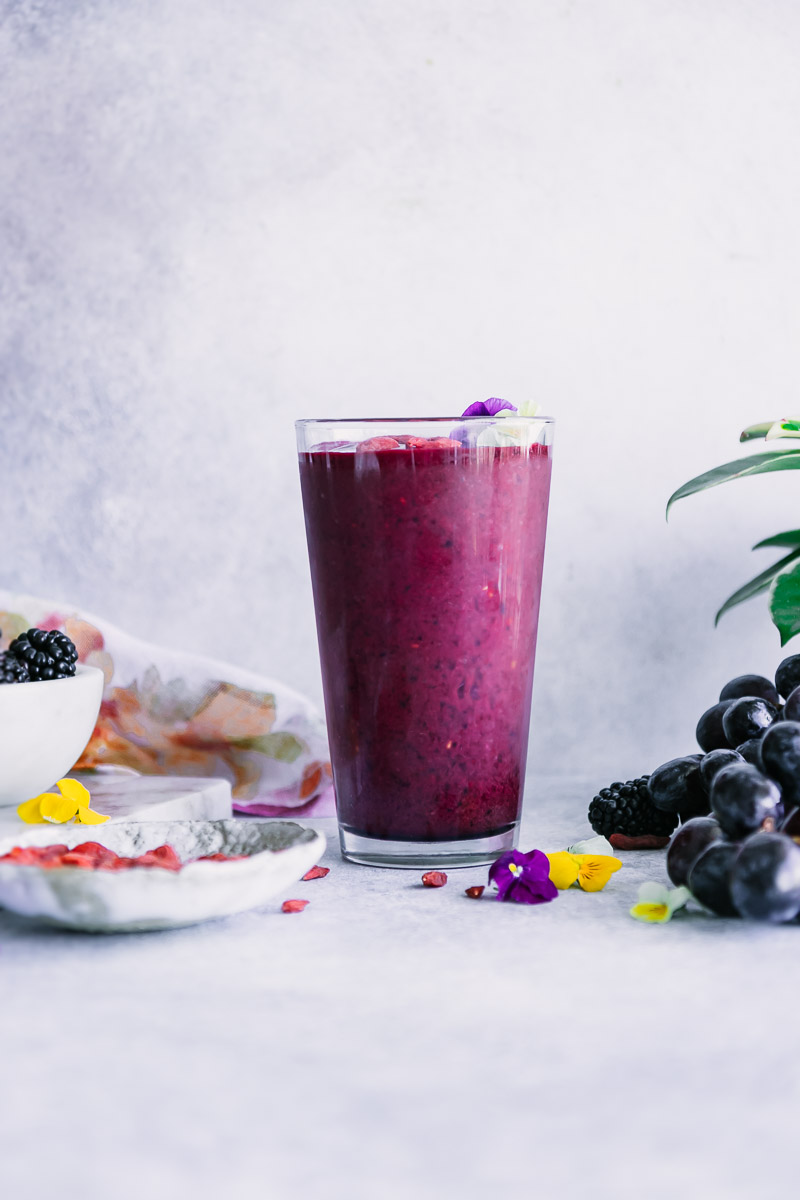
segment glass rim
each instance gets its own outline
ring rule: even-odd
[[[555,418],[545,415],[539,416],[519,415],[509,410],[501,410],[501,414],[489,415],[419,417],[313,418],[296,419],[295,427],[312,425],[399,424],[444,423],[451,425],[455,422],[472,422],[504,420],[515,423],[520,421],[534,423],[555,424]]]

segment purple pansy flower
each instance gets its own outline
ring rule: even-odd
[[[516,406],[500,398],[492,397],[485,401],[475,402],[468,407],[462,414],[462,417],[480,416],[484,417],[489,416],[495,416],[500,412],[504,410],[517,411]]]
[[[550,865],[548,858],[543,852],[535,849],[527,853],[514,850],[503,854],[491,865],[488,875],[489,883],[497,886],[499,900],[530,904],[538,904],[550,901],[557,897],[559,891],[549,877]]]

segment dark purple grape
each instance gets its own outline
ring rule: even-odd
[[[712,817],[696,817],[681,825],[672,836],[666,855],[666,867],[669,878],[676,887],[686,885],[690,869],[697,859],[709,845],[722,839],[722,831],[717,821]]]
[[[780,695],[787,699],[793,690],[800,686],[800,654],[787,657],[782,661],[777,669],[775,679],[777,689]]]
[[[764,822],[771,819],[773,830],[783,814],[781,806],[781,791],[775,783],[761,774],[753,765],[746,763],[729,765],[718,772],[712,784],[710,795],[712,811],[724,833],[730,840],[739,840],[764,827]]]
[[[743,697],[732,702],[723,717],[723,729],[729,743],[736,747],[759,734],[773,723],[777,712],[777,707],[765,700],[758,697]]]
[[[745,759],[737,750],[727,749],[716,749],[705,755],[700,764],[700,775],[707,792],[710,788],[716,773],[724,767],[736,762],[742,763]]]
[[[767,775],[781,786],[785,805],[795,805],[800,803],[800,722],[784,721],[775,724],[767,730],[761,741],[761,753],[763,769]]]
[[[705,711],[699,719],[696,729],[696,740],[703,751],[707,753],[715,749],[729,748],[730,744],[723,730],[722,719],[731,702],[727,701],[718,703]]]
[[[759,771],[763,773],[763,764],[761,756],[761,737],[753,737],[737,747],[737,751],[741,758],[756,767]]]
[[[699,773],[700,756],[693,755],[672,760],[658,767],[650,776],[648,786],[651,798],[656,807],[666,812],[690,815],[707,810],[707,803]]]
[[[741,916],[756,920],[783,922],[791,920],[800,912],[800,848],[789,838],[779,833],[758,832],[752,835],[744,842],[733,866],[731,877],[731,895],[735,906]]]
[[[688,875],[687,886],[696,900],[716,915],[723,917],[735,917],[739,915],[732,899],[730,886],[732,869],[734,863],[739,854],[740,846],[735,843],[719,841],[708,846],[693,863]]]
[[[789,694],[783,709],[783,719],[789,721],[800,721],[800,685]]]
[[[781,832],[793,839],[800,838],[800,807],[794,807],[789,810],[782,823],[780,829]]]
[[[722,688],[719,698],[720,701],[731,700],[747,697],[761,697],[777,707],[781,701],[773,682],[761,675],[742,675],[733,679]]]

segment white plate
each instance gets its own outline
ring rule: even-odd
[[[248,819],[208,821],[121,822],[100,826],[53,825],[26,830],[0,838],[0,856],[18,845],[78,844],[96,840],[122,856],[135,856],[168,842],[183,862],[213,853],[246,854],[248,858],[232,862],[193,862],[176,872],[160,868],[134,868],[113,872],[72,867],[43,868],[0,861],[0,907],[44,922],[92,932],[130,932],[174,928],[230,915],[258,907],[295,882],[323,856],[325,835],[290,821]]]

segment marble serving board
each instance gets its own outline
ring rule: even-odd
[[[145,776],[132,773],[102,770],[95,772],[72,772],[68,777],[77,779],[87,787],[91,795],[91,808],[115,821],[223,820],[232,816],[231,783],[221,778],[190,778],[178,776]],[[24,827],[14,808],[0,809],[0,830]]]

